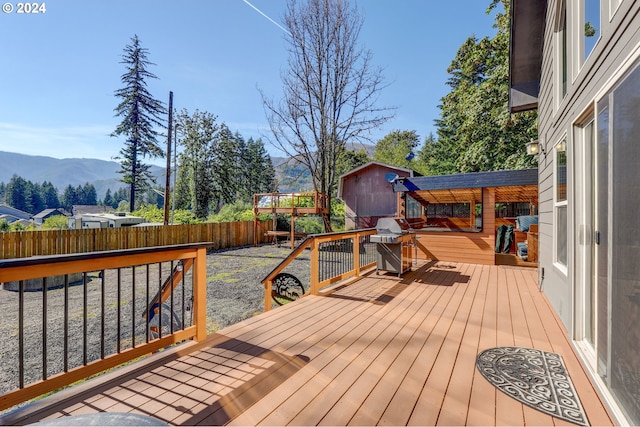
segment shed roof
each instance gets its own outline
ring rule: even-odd
[[[381,163],[381,162],[372,161],[365,164],[355,168],[348,172],[341,175],[338,180],[338,197],[342,199],[343,185],[344,179],[352,175],[372,167],[382,167],[396,170],[400,172],[404,172],[406,176],[414,177],[414,171],[410,169]]]

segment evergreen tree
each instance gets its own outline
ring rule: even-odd
[[[5,198],[8,205],[20,210],[31,213],[30,197],[30,193],[28,189],[28,185],[26,180],[14,174],[6,187],[6,196]]]
[[[27,181],[27,188],[26,195],[28,198],[28,204],[30,207],[30,213],[37,214],[46,208],[42,186],[39,184],[35,184],[30,181]]]
[[[63,207],[70,212],[72,209],[73,205],[80,204],[78,202],[78,198],[76,190],[72,185],[68,185],[64,190],[61,202]]]
[[[246,148],[246,165],[243,170],[247,177],[245,193],[247,197],[245,200],[251,203],[253,194],[262,193],[273,192],[277,190],[277,186],[275,176],[275,169],[270,157],[265,150],[264,145],[261,139],[255,141],[251,138],[247,141]]]
[[[83,187],[78,186],[77,194],[80,196],[80,204],[89,205],[97,205],[97,193],[95,187],[91,184],[87,182]]]
[[[114,201],[111,192],[112,191],[108,188],[105,194],[105,196],[103,200],[102,199],[102,204],[105,206],[112,206],[113,208]]]
[[[153,126],[162,126],[163,122],[162,114],[166,114],[166,110],[161,102],[153,98],[147,88],[146,79],[156,79],[157,77],[146,69],[151,65],[156,65],[148,60],[148,50],[140,46],[140,41],[136,34],[132,39],[132,44],[125,47],[121,63],[125,65],[126,71],[121,78],[124,87],[115,92],[115,96],[122,100],[115,109],[116,117],[122,117],[122,121],[111,136],[125,135],[126,139],[125,144],[120,153],[121,173],[123,177],[122,181],[130,186],[130,210],[135,210],[135,192],[148,188],[153,179],[149,171],[149,165],[142,162],[145,157],[155,158],[162,157],[164,154],[157,141],[160,135]]]
[[[128,200],[130,199],[129,194],[129,190],[126,188],[120,188],[114,193],[113,198],[113,203],[111,206],[115,209],[121,204],[119,203],[126,200],[128,204]]]
[[[216,122],[216,117],[210,113],[196,110],[192,115],[184,110],[176,117],[176,121],[179,125],[182,137],[181,144],[184,148],[179,157],[179,167],[177,189],[176,206],[180,208],[190,207],[193,211],[196,218],[201,219],[207,218],[211,204],[217,206],[216,196],[220,194],[220,177],[229,178],[224,172],[214,169],[218,166],[213,158],[222,155],[217,153],[220,127]],[[214,175],[218,178],[217,183],[214,179]]]
[[[350,171],[371,161],[368,155],[364,149],[360,149],[356,151],[352,150],[345,150],[340,156],[336,165],[336,176],[340,177],[342,175]]]
[[[52,209],[57,208],[61,206],[57,190],[51,182],[44,181],[42,185],[43,196],[45,205],[47,209]]]
[[[376,143],[375,150],[373,154],[374,160],[383,163],[394,166],[411,169],[415,168],[415,162],[414,158],[416,149],[419,143],[419,137],[415,131],[406,131],[394,130]]]
[[[211,164],[210,168],[211,178],[213,185],[213,196],[214,208],[217,210],[224,203],[232,203],[239,192],[243,167],[239,167],[240,147],[237,139],[225,123],[222,123],[219,128],[212,141],[211,152]]]

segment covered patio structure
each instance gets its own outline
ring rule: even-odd
[[[416,230],[417,258],[424,259],[495,265],[515,265],[535,267],[537,256],[537,226],[530,230],[520,232],[516,227],[518,216],[536,216],[538,201],[538,182],[537,169],[497,171],[438,176],[400,177],[393,186],[398,195],[398,215],[407,218]],[[500,253],[496,253],[496,242],[497,230],[501,225],[514,226],[514,245],[505,254],[500,247]],[[527,241],[532,256],[526,262],[516,255],[515,243]]]

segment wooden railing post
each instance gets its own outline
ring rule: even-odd
[[[319,247],[317,239],[312,239],[310,249],[310,295],[319,295]]]
[[[193,272],[195,285],[194,296],[194,316],[196,327],[196,341],[203,341],[206,337],[207,333],[206,328],[206,289],[207,285],[206,268],[206,248],[197,248],[195,268]]]
[[[267,280],[264,285],[264,311],[266,312],[271,310],[272,306],[272,287],[273,281],[271,280]]]

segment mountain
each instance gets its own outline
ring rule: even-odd
[[[118,162],[81,158],[59,159],[42,156],[34,156],[0,151],[0,182],[8,183],[14,174],[34,183],[51,182],[61,195],[69,184],[75,187],[89,183],[95,186],[98,198],[103,198],[108,188],[113,192],[127,186],[119,180],[121,175],[117,173],[121,166]],[[157,166],[151,166],[151,172],[159,184],[164,184],[165,169]]]
[[[121,175],[117,173],[121,166],[118,162],[83,158],[58,159],[44,156],[36,156],[0,151],[0,182],[8,183],[14,174],[34,183],[51,182],[57,189],[60,196],[68,185],[75,187],[81,186],[88,182],[96,188],[98,198],[103,199],[107,189],[111,189],[112,193],[127,186],[120,181]],[[281,192],[313,190],[310,173],[303,165],[291,158],[271,156]],[[166,169],[158,166],[152,165],[150,169],[158,184],[164,185]],[[353,150],[364,149],[371,157],[375,146],[363,144],[348,144],[347,148]]]

